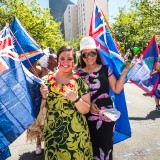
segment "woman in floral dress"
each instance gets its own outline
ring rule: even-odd
[[[70,46],[64,46],[59,49],[57,56],[58,64],[59,69],[55,72],[50,74],[43,79],[45,84],[41,86],[42,102],[41,107],[46,105],[47,111],[44,128],[44,135],[45,141],[44,139],[45,160],[93,160],[92,147],[90,140],[90,136],[86,118],[84,114],[88,113],[90,109],[90,95],[88,86],[84,80],[79,76],[78,72],[74,73],[72,70],[74,66],[75,58],[75,54],[73,50]]]
[[[111,69],[107,66],[102,64],[99,53],[96,46],[94,39],[91,37],[83,37],[80,43],[81,56],[80,60],[81,66],[81,68],[79,71],[82,77],[85,79],[89,86],[90,90],[91,97],[91,101],[92,103],[90,112],[86,115],[90,132],[94,158],[96,160],[112,160],[113,142],[113,137],[115,122],[113,121],[108,117],[103,114],[105,109],[109,109],[113,108],[113,104],[111,98],[109,94],[109,86],[117,95],[122,90],[124,85],[126,74],[129,68],[129,64],[128,63],[122,72],[122,73],[119,79],[120,80],[116,80]]]

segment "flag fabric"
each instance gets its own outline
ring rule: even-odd
[[[146,48],[139,59],[139,60],[128,73],[128,79],[133,83],[145,91],[147,94],[152,95],[158,84],[160,80],[159,75],[159,73],[155,71],[153,73],[154,67],[158,61],[158,46],[156,42],[156,37],[154,34],[151,40]]]
[[[8,69],[8,67],[4,60],[0,57],[0,73],[1,73]]]
[[[10,35],[10,31],[5,27],[0,33],[0,65],[3,66],[3,70],[0,71],[0,82],[1,86],[0,99],[0,160],[10,155],[9,153],[8,146],[26,130],[34,121],[40,106],[40,101],[41,97],[39,89],[40,88],[41,80],[35,77],[33,74],[26,72],[27,70],[23,65],[19,59],[13,44],[12,36]]]
[[[18,54],[20,59],[26,68],[32,67],[31,66],[31,65],[44,55],[44,54],[40,47],[35,41],[27,32],[20,22],[15,16],[10,26],[10,28],[14,36],[14,45]]]
[[[11,156],[10,150],[9,149],[7,145],[6,149],[5,147],[2,153],[0,153],[0,160],[5,160],[9,157]],[[2,134],[0,132],[0,138]]]
[[[117,79],[120,77],[121,72],[124,67],[124,61],[122,57],[120,55],[116,46],[116,44],[112,37],[112,36],[109,29],[106,25],[103,13],[99,8],[97,4],[96,0],[95,0],[94,5],[94,7],[91,20],[90,29],[89,35],[93,37],[97,45],[98,47],[99,45],[99,50],[103,63],[107,65],[112,69],[114,74]],[[130,137],[131,137],[131,130],[129,121],[128,117],[128,113],[125,99],[124,90],[122,90],[120,94],[115,94],[111,91],[110,93],[115,106],[121,113],[121,115],[119,119],[117,120],[116,125],[114,137],[114,143],[117,143]]]

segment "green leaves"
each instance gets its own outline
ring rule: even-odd
[[[69,41],[68,40],[68,45],[71,45],[74,49],[78,51],[79,50],[80,50],[79,46],[80,47],[79,43],[80,45],[80,41],[83,37],[83,35],[77,35],[77,37],[73,38]]]
[[[31,2],[29,3],[24,3],[24,0],[2,0],[0,3],[0,16],[1,14],[0,22],[0,28],[4,27],[4,26],[7,21],[10,25],[12,21],[14,16],[15,16],[19,19],[22,24],[26,29],[31,36],[36,40],[36,42],[40,44],[42,48],[43,49],[47,47],[51,47],[52,48],[56,51],[64,44],[66,43],[60,30],[60,23],[57,23],[53,18],[50,13],[50,9],[41,9],[39,5],[36,2],[36,0],[31,0]]]
[[[157,35],[157,40],[160,40],[160,29],[159,31],[160,21],[159,19],[160,15],[160,5],[159,0],[155,0],[155,2],[150,1],[146,0],[132,0],[131,4],[131,8],[129,9],[128,13],[126,13],[124,8],[120,8],[119,11],[119,15],[115,18],[116,22],[112,25],[117,41],[119,41],[121,45],[121,50],[125,53],[128,48],[130,48],[132,52],[132,56],[134,55],[133,50],[132,50],[135,46],[139,48],[139,50],[138,54],[141,54],[148,43],[151,39],[154,33],[155,34]]]

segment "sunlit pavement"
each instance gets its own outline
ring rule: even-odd
[[[128,112],[132,131],[132,137],[126,140],[114,145],[114,147],[113,160],[160,160],[160,112],[156,111],[155,108],[154,98],[150,98],[152,97],[146,95],[143,91],[134,85],[130,83],[125,84],[126,100],[128,108]],[[26,133],[23,133],[20,137],[9,146],[12,156],[6,160],[44,160],[44,154],[36,155],[35,152],[36,145],[35,142],[31,143],[32,142],[26,142]]]
[[[44,149],[43,152],[39,155],[37,155],[35,154],[36,144],[35,142],[26,142],[26,132],[24,132],[20,137],[9,146],[11,153],[11,157],[10,157],[6,160],[44,160]],[[42,142],[42,149],[44,145],[43,144]]]

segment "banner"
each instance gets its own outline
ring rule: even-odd
[[[13,43],[12,37],[8,28],[6,26],[0,33],[0,65],[3,69],[0,70],[0,82],[1,86],[0,99],[0,157],[3,157],[4,154],[8,154],[7,150],[9,145],[17,138],[32,124],[36,117],[39,111],[40,104],[41,98],[40,90],[39,89],[41,84],[41,80],[37,78],[26,69],[23,65],[19,59],[15,49]]]
[[[99,9],[95,0],[93,14],[92,12],[92,17],[90,27],[90,31],[89,35],[93,37],[95,40],[98,47],[99,45],[99,51],[104,64],[108,65],[111,69],[112,68],[114,74],[117,79],[120,77],[121,72],[124,67],[123,62],[124,64],[124,61],[122,57],[120,55],[116,46],[116,44],[112,37],[108,27],[106,25],[104,17],[102,11]],[[131,130],[129,121],[128,116],[127,108],[125,99],[124,90],[122,90],[120,94],[115,94],[111,91],[110,90],[110,94],[114,103],[115,107],[121,112],[121,115],[119,119],[117,120],[116,125],[114,137],[114,143],[117,143],[130,137],[131,137]]]
[[[156,36],[154,35],[151,40],[147,47],[142,54],[139,60],[133,67],[129,72],[127,76],[130,81],[145,91],[147,94],[151,95],[155,92],[154,91],[158,84],[159,80],[159,74],[157,71],[153,72],[154,68],[154,67],[158,61],[158,46],[156,42]]]
[[[33,64],[35,62],[44,55],[44,54],[40,47],[36,42],[27,32],[18,19],[15,17],[12,22],[10,26],[10,28],[13,34],[14,41],[14,45],[16,50],[18,54],[20,59],[26,68],[29,68],[31,64]]]

